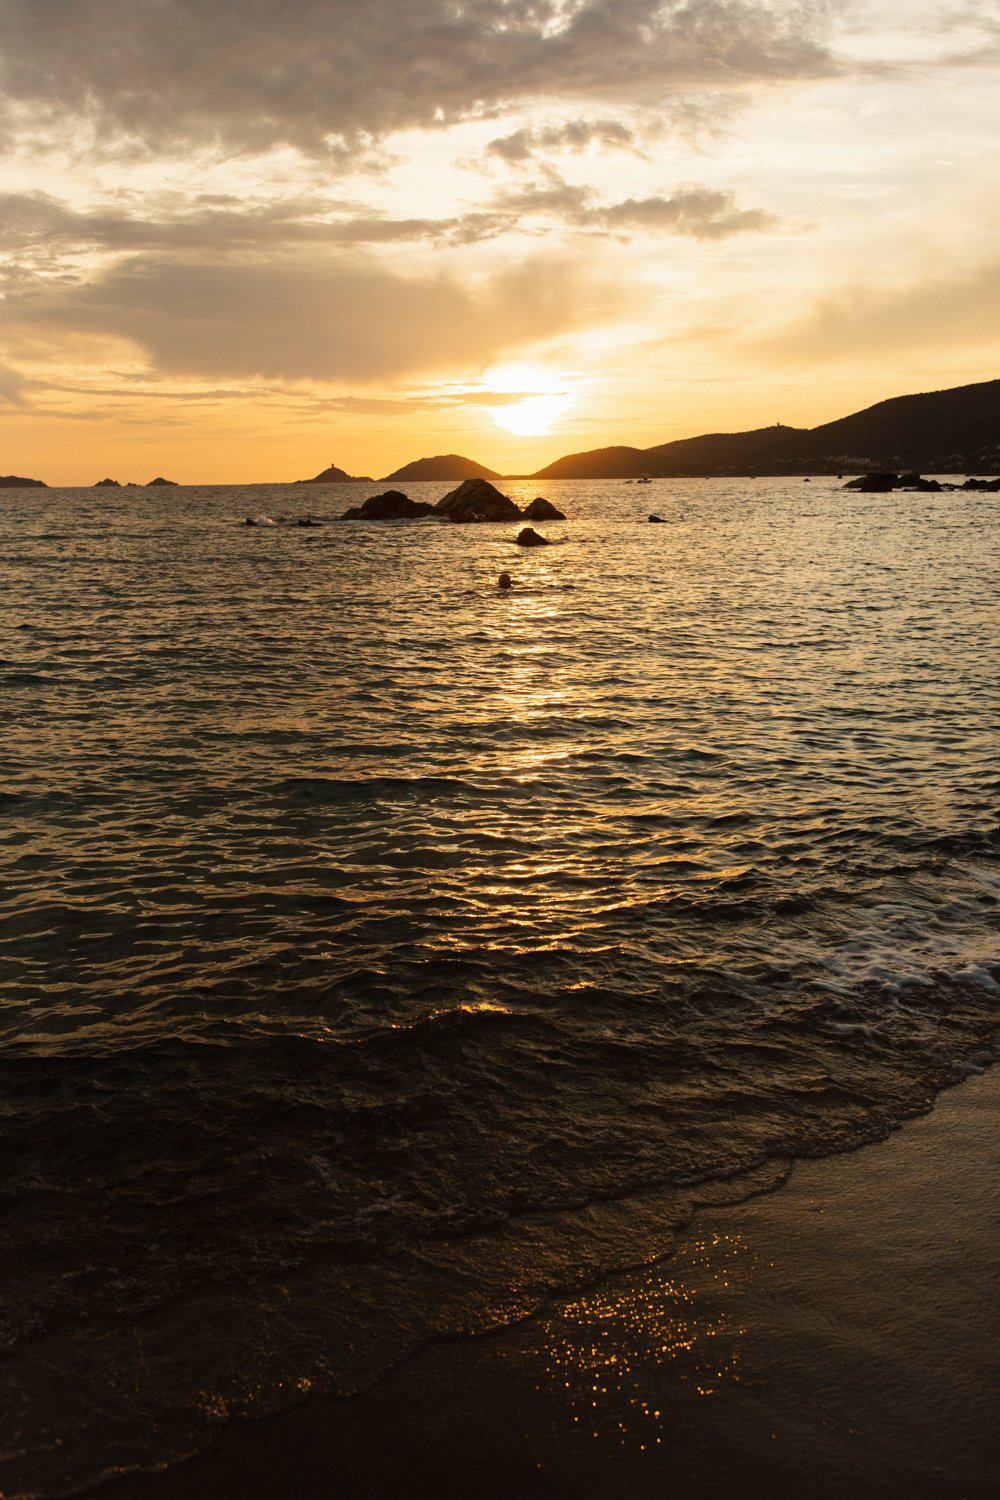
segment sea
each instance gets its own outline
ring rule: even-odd
[[[886,1135],[945,1088],[996,1060],[1000,1038],[1000,693],[1000,495],[978,492],[860,494],[833,478],[506,483],[515,500],[545,494],[568,519],[537,524],[551,545],[521,550],[512,525],[338,521],[368,491],[355,486],[0,490],[0,1136],[0,1489],[7,1498],[76,1495],[119,1475],[169,1467],[211,1443],[226,1424],[365,1389],[432,1339],[473,1337],[539,1312],[549,1299],[666,1255],[695,1210],[780,1186],[795,1159],[842,1152]],[[451,486],[422,484],[407,493],[435,501]]]

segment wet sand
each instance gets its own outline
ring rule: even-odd
[[[798,1164],[784,1187],[769,1196],[698,1216],[671,1258],[549,1306],[529,1322],[480,1339],[442,1342],[411,1359],[358,1399],[340,1402],[317,1399],[281,1417],[222,1428],[214,1449],[171,1471],[103,1486],[107,1500],[363,1500],[509,1500],[518,1497],[720,1500],[728,1496],[815,1500],[994,1500],[1000,1495],[1000,1425],[996,1413],[1000,1354],[1000,1069],[941,1095],[934,1113],[910,1123],[885,1142],[845,1156]]]

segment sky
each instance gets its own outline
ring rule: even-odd
[[[267,482],[307,477],[330,465],[379,478],[415,457],[457,451],[504,473],[529,473],[565,453],[616,443],[648,446],[703,432],[820,424],[892,396],[1000,377],[1000,1],[645,0],[0,0],[0,470],[65,485],[168,477],[183,483]]]

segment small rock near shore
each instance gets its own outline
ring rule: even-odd
[[[535,497],[524,509],[522,513],[527,520],[566,520],[565,514],[543,497]]]

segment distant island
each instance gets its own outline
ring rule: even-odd
[[[655,477],[778,476],[785,474],[837,474],[869,470],[924,470],[941,473],[1000,472],[1000,379],[936,392],[888,399],[852,415],[808,430],[777,425],[748,432],[712,434],[679,440],[644,449],[620,446],[569,454],[538,471],[530,478],[587,479]]]
[[[11,488],[48,487],[44,481],[12,475],[0,476],[0,487]]]
[[[460,455],[449,454],[422,458],[411,462],[384,477],[381,482],[400,481],[420,482],[425,481],[460,481],[471,478],[495,479],[501,477],[496,471]],[[295,481],[299,484],[375,483],[369,476],[352,476],[332,462],[327,468],[313,478]]]
[[[353,476],[337,466],[331,463],[327,468],[313,478],[304,479],[293,481],[298,484],[329,484],[349,482],[375,483],[369,476]]]

